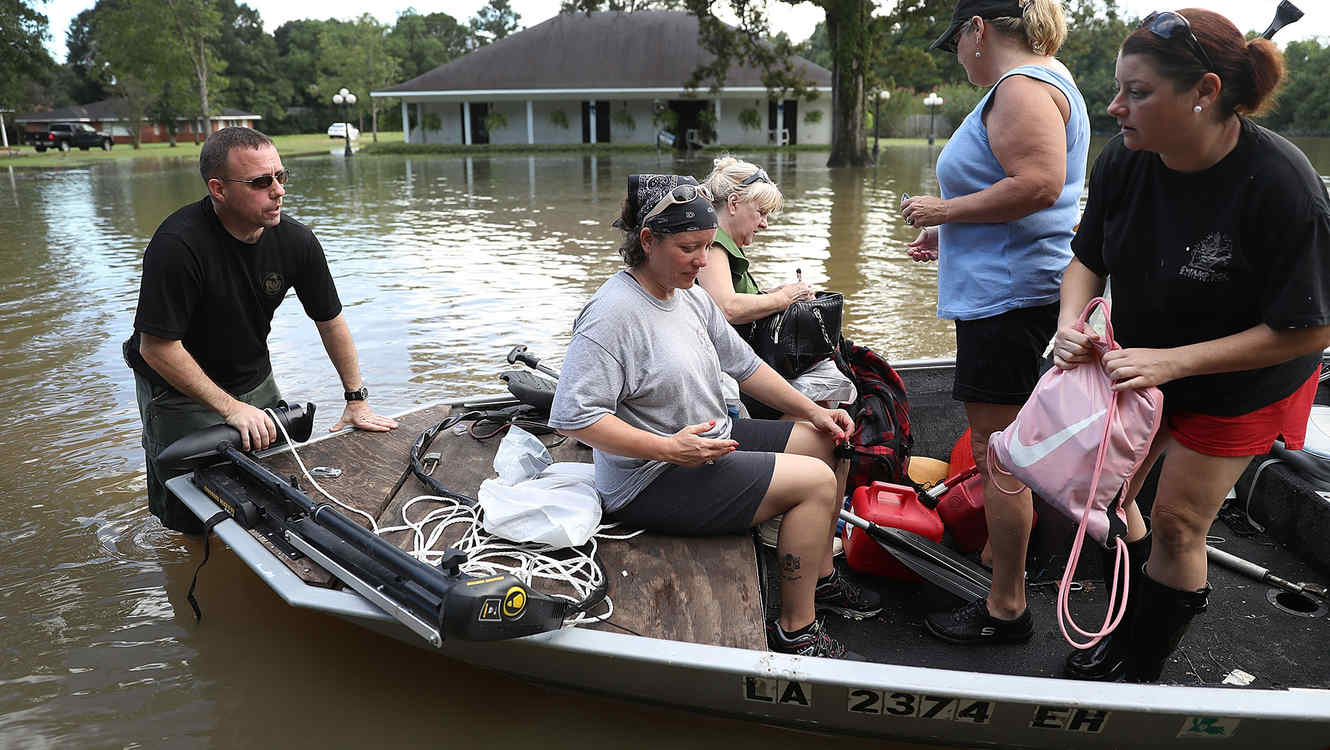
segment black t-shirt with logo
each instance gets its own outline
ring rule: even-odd
[[[210,197],[177,210],[160,225],[144,252],[142,281],[132,337],[124,343],[125,358],[133,369],[153,382],[165,386],[165,380],[149,367],[138,352],[140,331],[168,340],[180,340],[206,374],[219,386],[235,396],[253,389],[272,371],[267,342],[273,314],[291,288],[295,289],[307,315],[316,322],[328,321],[341,313],[341,304],[320,243],[310,229],[283,214],[277,226],[265,228],[256,244],[242,243],[227,232],[216,215]]]
[[[1117,341],[1124,347],[1168,348],[1219,339],[1264,323],[1276,330],[1330,325],[1330,203],[1325,186],[1303,153],[1278,135],[1243,118],[1238,144],[1220,163],[1198,173],[1182,173],[1167,168],[1156,153],[1126,149],[1120,135],[1105,145],[1092,170],[1087,207],[1071,247],[1078,259],[1093,272],[1111,278],[1112,320]],[[1163,385],[1166,410],[1236,417],[1289,396],[1312,374],[1321,355],[1312,354],[1266,368],[1185,378]]]

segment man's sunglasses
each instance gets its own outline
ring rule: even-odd
[[[774,185],[764,169],[758,168],[753,174],[746,178],[737,185],[741,188],[747,186],[759,181]]]
[[[643,226],[651,219],[665,211],[669,206],[677,204],[686,204],[692,202],[700,195],[708,201],[714,200],[710,191],[704,186],[689,184],[680,184],[672,189],[655,204],[642,220]]]
[[[1204,65],[1209,72],[1217,72],[1204,48],[1193,33],[1189,22],[1185,17],[1174,11],[1156,11],[1145,17],[1140,26],[1146,28],[1157,37],[1167,40],[1182,38],[1196,58]]]
[[[255,190],[264,190],[270,188],[274,180],[280,185],[285,185],[290,175],[290,169],[284,169],[272,174],[267,174],[246,180],[229,178],[223,177],[218,179],[231,182],[245,183]]]

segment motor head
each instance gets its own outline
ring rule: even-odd
[[[1295,22],[1303,17],[1304,13],[1288,0],[1282,0],[1276,11],[1276,15],[1269,26],[1260,36],[1268,40],[1272,38],[1274,34],[1285,26]]]
[[[165,471],[188,471],[218,462],[218,444],[227,443],[237,447],[241,445],[240,432],[230,425],[223,423],[208,427],[176,440],[157,456],[158,465]],[[304,442],[312,434],[314,414],[317,407],[311,401],[302,406],[298,404],[289,405],[284,401],[279,401],[273,411],[278,421],[296,442]],[[277,445],[284,439],[279,428]]]

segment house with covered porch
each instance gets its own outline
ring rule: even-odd
[[[422,144],[653,144],[659,135],[679,145],[703,142],[739,145],[829,144],[831,139],[831,71],[796,56],[792,63],[818,94],[814,100],[770,98],[757,67],[732,65],[722,89],[713,93],[704,86],[690,93],[683,86],[693,70],[715,58],[699,45],[697,17],[684,12],[640,11],[630,12],[565,13],[466,54],[412,80],[370,93],[374,97],[400,99],[406,142]]]

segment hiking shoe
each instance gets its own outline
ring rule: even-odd
[[[775,549],[777,545],[781,523],[783,515],[777,515],[758,525],[758,531],[762,544],[768,548]],[[833,556],[839,556],[843,554],[843,543],[841,537],[838,535],[833,538]]]
[[[821,620],[817,619],[807,627],[787,635],[776,620],[767,623],[767,636],[770,649],[776,653],[833,658],[856,658],[844,646],[826,632]]]
[[[818,581],[815,590],[814,602],[816,610],[820,612],[833,612],[842,616],[858,620],[876,616],[882,610],[880,594],[861,586],[837,570],[833,570],[829,576]]]
[[[984,597],[953,610],[928,614],[924,621],[926,630],[934,636],[948,642],[965,645],[989,643],[1021,643],[1029,640],[1033,633],[1032,618],[1028,608],[1015,620],[1001,620],[990,615]]]

